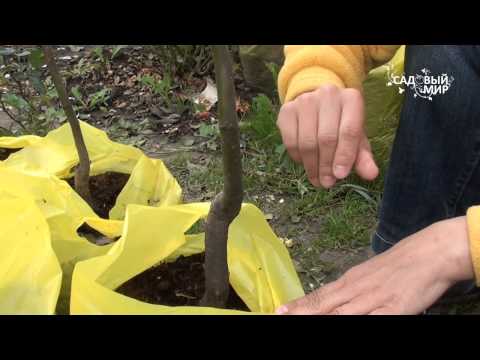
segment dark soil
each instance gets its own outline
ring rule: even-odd
[[[168,306],[197,306],[205,291],[204,260],[204,253],[185,257],[181,256],[175,262],[162,264],[151,268],[129,280],[118,288],[117,292],[130,297],[147,303]],[[249,311],[249,309],[236,293],[230,285],[230,290],[226,308],[236,310]]]
[[[22,149],[14,149],[4,148],[0,148],[0,161],[6,160],[11,154],[16,152]]]
[[[129,174],[118,173],[114,172],[109,172],[99,175],[90,177],[89,182],[90,190],[94,203],[92,207],[97,215],[108,220],[110,210],[114,207],[117,198],[129,179]],[[67,182],[74,188],[74,177],[67,179]]]

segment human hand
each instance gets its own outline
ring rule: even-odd
[[[364,103],[362,94],[356,89],[341,89],[333,85],[325,85],[315,91],[302,94],[294,100],[283,105],[278,116],[277,125],[281,133],[283,142],[291,158],[295,161],[303,164],[310,182],[316,187],[330,188],[340,179],[346,178],[354,167],[359,176],[366,180],[374,180],[378,175],[379,171],[372,154],[370,145],[364,130]]]
[[[387,251],[370,259],[348,271],[338,280],[328,284],[306,296],[296,300],[277,309],[277,314],[298,314],[311,315],[315,314],[354,315],[369,314],[373,315],[402,314],[419,314],[430,306],[450,287],[457,282],[474,278],[474,274],[469,245],[467,226],[465,216],[436,223],[404,239]]]

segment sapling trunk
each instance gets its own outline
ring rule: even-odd
[[[231,223],[239,213],[243,198],[242,172],[239,128],[235,102],[235,92],[233,80],[232,62],[227,45],[214,45],[213,52],[216,78],[219,101],[219,126],[222,144],[224,184],[223,191],[216,196],[212,204],[207,218],[205,236],[205,294],[199,304],[206,306],[221,308],[225,307],[229,294],[229,274],[227,262],[227,248],[228,230]]]
[[[79,163],[75,170],[74,184],[76,192],[90,205],[92,205],[92,200],[89,187],[90,161],[87,149],[81,130],[80,124],[76,116],[72,106],[69,100],[66,88],[55,61],[54,51],[50,45],[42,45],[46,63],[55,87],[58,93],[59,98],[66,115],[71,128],[75,145],[78,155]]]

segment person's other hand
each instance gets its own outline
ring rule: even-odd
[[[296,300],[277,309],[277,314],[348,314],[352,315],[369,314],[419,314],[430,306],[450,287],[457,282],[474,278],[474,274],[469,245],[467,226],[465,217],[459,217],[434,224],[419,232],[401,241],[390,249],[349,270],[338,280],[328,284],[306,296]]]
[[[333,85],[325,85],[315,91],[302,94],[294,100],[282,105],[277,122],[283,142],[291,158],[295,161],[303,164],[310,182],[317,187],[331,188],[339,179],[347,178],[353,167],[359,176],[366,180],[374,180],[378,175],[379,171],[372,154],[370,145],[364,130],[364,102],[362,94],[356,88],[341,89]]]

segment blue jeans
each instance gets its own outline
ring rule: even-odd
[[[407,46],[405,64],[405,76],[420,74],[423,68],[431,69],[431,75],[446,74],[455,78],[447,93],[434,95],[431,101],[414,96],[414,91],[408,87],[405,92],[405,98],[386,176],[383,197],[379,212],[379,224],[372,240],[373,250],[377,253],[383,252],[404,238],[438,221],[463,215],[470,206],[480,204],[480,46],[437,46]]]

